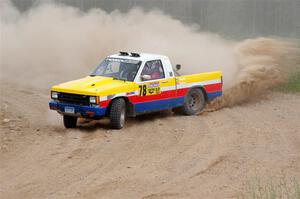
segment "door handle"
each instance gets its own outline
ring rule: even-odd
[[[167,80],[163,80],[162,83],[167,83],[169,81]]]

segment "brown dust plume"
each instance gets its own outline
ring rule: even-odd
[[[224,87],[224,95],[209,106],[213,109],[234,105],[260,95],[275,85],[283,81],[294,65],[296,54],[300,51],[290,42],[268,38],[249,39],[241,42],[229,41],[215,34],[201,31],[196,25],[186,25],[157,10],[146,12],[139,8],[134,8],[127,13],[122,13],[116,10],[108,13],[101,9],[95,9],[85,12],[73,7],[48,3],[39,4],[23,13],[19,12],[10,1],[5,0],[0,2],[1,24],[1,42],[0,47],[1,57],[1,81],[12,81],[20,86],[25,85],[47,89],[52,85],[87,75],[105,56],[121,51],[158,53],[169,56],[173,64],[181,63],[183,67],[181,73],[186,74],[218,70],[223,71]]]

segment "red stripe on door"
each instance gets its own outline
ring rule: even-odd
[[[215,84],[205,85],[204,88],[206,92],[213,92],[222,90],[222,83],[217,83]]]

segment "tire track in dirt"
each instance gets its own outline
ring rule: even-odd
[[[299,178],[300,153],[299,120],[299,96],[276,93],[270,93],[262,100],[210,113],[205,113],[199,116],[185,117],[176,115],[166,112],[131,119],[126,127],[119,131],[107,129],[107,121],[82,124],[88,126],[73,130],[64,130],[58,114],[50,125],[47,117],[41,117],[47,113],[47,99],[46,94],[36,95],[40,91],[30,88],[20,88],[15,85],[7,83],[0,86],[4,94],[1,98],[1,104],[7,103],[1,109],[1,137],[6,136],[11,140],[6,142],[7,148],[1,151],[1,170],[0,177],[1,197],[6,198],[121,198],[140,198],[144,197],[153,198],[168,198],[231,197],[239,191],[245,179],[254,175],[258,170],[262,175],[277,174],[283,171],[287,174]],[[18,127],[21,131],[13,131],[12,125]],[[9,119],[8,123],[3,123],[3,119]],[[4,145],[3,138],[0,146]],[[23,119],[16,120],[19,116]]]

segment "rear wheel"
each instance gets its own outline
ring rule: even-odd
[[[181,112],[186,115],[194,115],[200,113],[204,110],[206,103],[205,96],[202,90],[198,88],[195,88],[188,91],[185,97],[184,105],[181,107],[180,108]]]
[[[110,122],[111,128],[118,129],[124,128],[123,127],[125,123],[126,113],[126,104],[124,99],[122,98],[117,98],[119,99],[115,99],[112,103],[110,111]]]
[[[77,124],[77,117],[65,115],[63,115],[63,120],[65,128],[76,128]]]

